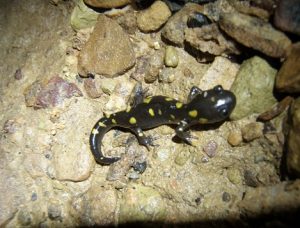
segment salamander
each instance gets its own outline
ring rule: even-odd
[[[103,117],[97,121],[92,130],[90,136],[90,147],[96,162],[102,165],[109,165],[119,160],[121,157],[108,157],[103,154],[101,148],[101,143],[104,136],[111,128],[118,127],[129,129],[135,134],[140,144],[146,146],[149,150],[149,146],[153,146],[153,139],[145,135],[143,130],[154,128],[161,125],[169,124],[173,124],[177,125],[175,132],[177,136],[188,144],[192,144],[192,136],[188,130],[190,126],[197,124],[208,124],[220,122],[226,120],[235,107],[236,101],[235,95],[230,90],[224,90],[219,84],[210,90],[203,91],[196,86],[192,87],[188,96],[188,103],[183,103],[173,98],[162,96],[152,96],[143,98],[139,92],[134,99],[134,105],[130,106],[125,110]]]

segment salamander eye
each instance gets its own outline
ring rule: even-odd
[[[223,91],[223,87],[220,85],[218,85],[214,87],[214,91],[219,92]]]
[[[223,108],[220,112],[222,116],[227,117],[228,115],[228,110],[224,108],[224,110]]]

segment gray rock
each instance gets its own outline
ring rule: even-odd
[[[285,57],[287,49],[291,44],[291,42],[287,36],[283,33],[275,29],[268,23],[261,19],[236,12],[234,13],[225,13],[221,15],[219,23],[222,30],[224,30],[228,35],[232,37],[237,41],[248,47],[258,50],[269,56],[274,57]]]
[[[274,22],[275,26],[279,28],[284,31],[293,33],[299,35],[300,35],[300,4],[299,0],[280,0],[278,5],[275,11]]]
[[[91,6],[99,8],[111,8],[120,7],[128,4],[132,1],[130,0],[84,0],[85,3]]]
[[[80,53],[78,63],[78,71],[82,76],[86,76],[90,73],[104,75],[108,77],[111,77],[122,74],[127,70],[132,67],[135,63],[135,56],[132,45],[127,34],[123,30],[115,21],[103,15],[99,15],[97,23],[92,34]]]
[[[300,63],[299,65],[300,57],[300,42],[296,43],[291,46],[291,52],[288,56],[286,60],[283,64],[276,77],[276,89],[282,92],[295,93],[300,92]]]
[[[162,30],[162,33],[163,37],[175,44],[182,47],[184,44],[184,31],[187,27],[187,21],[190,15],[191,15],[196,12],[204,13],[202,12],[204,8],[197,4],[192,3],[188,3],[179,11],[172,16],[168,21]]]
[[[259,57],[254,57],[243,62],[237,75],[236,79],[233,84],[231,90],[236,96],[237,100],[237,104],[230,117],[231,119],[235,120],[240,119],[249,115],[253,113],[260,113],[272,107],[276,102],[276,100],[273,95],[274,79],[275,81],[276,70],[271,67],[267,62]]]
[[[300,98],[299,98],[297,99],[296,99],[291,108],[290,116],[291,122],[291,128],[289,132],[288,139],[288,145],[287,162],[287,166],[290,173],[297,176],[298,177],[300,177],[300,127],[299,129],[300,123]]]

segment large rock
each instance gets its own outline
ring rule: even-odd
[[[229,35],[239,42],[246,46],[257,50],[262,52],[267,55],[273,57],[285,57],[287,49],[291,44],[291,42],[287,36],[283,33],[275,29],[268,23],[261,19],[236,12],[234,13],[225,13],[221,15],[219,22],[222,29]]]
[[[184,44],[184,31],[187,27],[187,21],[190,15],[191,15],[197,12],[203,13],[203,7],[197,4],[192,3],[188,3],[179,11],[170,18],[162,30],[162,33],[163,37],[175,44],[182,47]]]
[[[243,62],[237,75],[236,79],[231,87],[231,91],[235,94],[237,99],[237,103],[235,108],[230,117],[230,118],[235,120],[240,119],[249,115],[253,113],[260,113],[272,107],[276,102],[276,100],[273,95],[274,79],[275,81],[276,70],[271,67],[265,60],[259,57],[254,57]]]
[[[168,19],[171,15],[171,12],[165,2],[159,1],[155,1],[149,8],[145,10],[140,12],[137,16],[137,24],[139,29],[144,32],[148,32],[156,30],[160,28]]]
[[[297,43],[292,45],[291,48],[291,52],[282,66],[278,73],[276,77],[276,87],[279,91],[284,92],[293,93],[300,92],[300,63],[299,65],[300,59],[300,42]]]
[[[287,166],[290,173],[295,175],[300,178],[300,127],[299,129],[300,123],[300,98],[297,98],[291,108],[290,116],[291,122],[291,128],[289,132],[288,139],[288,145],[287,162]]]
[[[80,53],[78,63],[78,70],[80,75],[85,76],[89,74],[97,74],[104,75],[110,77],[122,74],[127,70],[132,67],[135,63],[135,56],[134,51],[132,45],[128,36],[118,24],[113,20],[103,15],[99,15],[97,23],[92,34]]]
[[[111,8],[120,7],[128,4],[132,1],[130,0],[84,0],[85,3],[91,6],[99,8]]]
[[[300,4],[299,0],[281,0],[275,12],[274,22],[275,26],[276,26],[282,30],[300,35]]]
[[[78,0],[77,2],[76,0],[76,5],[73,10],[71,16],[70,21],[71,25],[74,30],[78,30],[91,27],[95,25],[97,21],[97,16],[98,18],[99,13],[98,13],[87,6],[83,3],[83,0]]]

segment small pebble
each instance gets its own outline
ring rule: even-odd
[[[242,135],[243,139],[247,142],[249,142],[262,136],[263,134],[263,129],[264,127],[262,123],[254,122],[255,123],[250,123],[246,125],[242,128]]]
[[[229,168],[227,171],[227,177],[231,183],[237,185],[241,183],[242,182],[242,178],[239,170],[235,168]]]
[[[222,200],[225,202],[229,202],[231,200],[231,196],[228,192],[224,192],[222,196]]]
[[[172,83],[175,79],[175,73],[173,68],[165,68],[161,70],[159,74],[159,81],[160,81],[164,83]]]
[[[17,80],[21,80],[23,78],[23,74],[21,69],[19,69],[21,68],[17,69],[14,75],[14,78]]]
[[[175,159],[175,163],[180,166],[182,166],[187,162],[190,157],[190,152],[186,150],[184,150],[180,152],[179,153],[176,157]]]
[[[211,158],[215,156],[216,156],[217,149],[218,145],[215,141],[211,140],[203,147],[204,152]]]
[[[177,67],[179,60],[177,50],[173,47],[171,46],[167,46],[165,53],[165,65],[169,67]]]
[[[258,182],[256,176],[253,172],[249,170],[245,170],[244,173],[244,177],[246,185],[250,186],[251,187],[256,187],[258,186]]]
[[[243,140],[242,135],[240,131],[231,131],[229,134],[227,139],[228,143],[232,146],[237,146],[241,144],[242,140]]]

